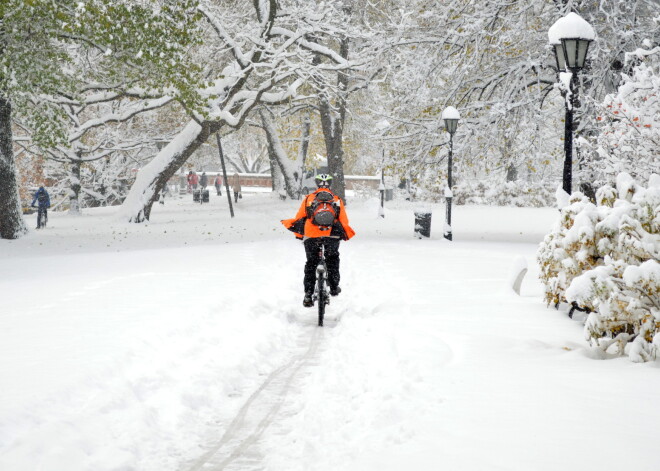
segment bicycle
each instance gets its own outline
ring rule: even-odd
[[[38,206],[37,213],[38,211],[37,222],[37,228],[45,228],[48,222],[47,209],[46,207]]]
[[[319,262],[316,269],[316,285],[312,300],[317,303],[318,313],[318,326],[323,326],[324,317],[326,305],[330,303],[330,295],[327,280],[327,267],[325,259],[324,249],[323,245],[320,245],[319,250]]]

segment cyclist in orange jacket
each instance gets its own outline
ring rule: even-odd
[[[295,234],[298,239],[303,240],[306,254],[306,261],[304,271],[304,295],[303,306],[310,308],[313,304],[312,297],[314,290],[316,268],[319,262],[319,246],[324,246],[330,292],[331,296],[337,296],[341,291],[339,285],[340,279],[339,264],[340,266],[339,248],[340,240],[348,240],[356,234],[349,224],[344,204],[340,198],[331,192],[332,176],[327,174],[318,174],[315,179],[318,189],[304,198],[300,207],[294,218],[281,221],[284,226]],[[324,200],[333,206],[335,212],[332,219],[326,225],[315,222],[314,208],[318,206],[318,193],[326,192]]]

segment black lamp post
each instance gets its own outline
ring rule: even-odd
[[[379,217],[384,218],[385,216],[384,210],[385,192],[386,191],[384,178],[385,154],[385,149],[384,144],[382,149],[381,172],[381,181],[379,187],[380,196],[380,200]],[[386,131],[390,126],[390,123],[385,119],[383,119],[376,124],[376,128],[380,131],[382,137],[384,138]]]
[[[385,192],[384,169],[384,157],[385,151],[383,147],[383,152],[381,168],[381,181],[379,186],[380,196],[380,207],[379,214],[381,218],[385,218],[384,208]]]
[[[592,27],[576,13],[570,13],[556,22],[548,32],[550,42],[554,51],[557,67],[560,72],[564,71],[570,74],[568,78],[568,89],[565,96],[565,115],[564,148],[565,158],[563,172],[563,190],[570,195],[572,191],[572,155],[574,124],[573,115],[575,107],[578,106],[578,72],[584,68],[586,57],[590,43],[596,38]]]
[[[450,143],[448,159],[448,185],[445,191],[446,203],[446,221],[444,233],[444,237],[448,240],[452,241],[451,214],[451,208],[453,195],[452,190],[452,170],[453,148],[453,136],[457,129],[460,114],[455,108],[450,106],[443,111],[442,116],[447,131],[450,135]]]

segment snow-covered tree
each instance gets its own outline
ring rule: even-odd
[[[65,137],[63,143],[50,146],[40,146],[31,142],[32,153],[39,155],[58,163],[67,170],[66,182],[59,179],[59,186],[66,185],[69,196],[69,211],[75,214],[79,213],[81,192],[87,194],[87,199],[96,200],[95,206],[110,199],[118,202],[123,198],[114,191],[106,194],[106,190],[117,189],[112,179],[124,180],[121,186],[125,183],[125,175],[127,168],[136,167],[135,157],[142,153],[147,153],[156,148],[157,143],[169,138],[165,135],[160,134],[158,128],[154,126],[152,119],[150,129],[142,128],[142,132],[135,132],[136,116],[164,107],[174,101],[171,97],[166,97],[148,100],[139,100],[115,94],[82,91],[77,94],[80,98],[76,100],[64,97],[38,97],[31,100],[37,106],[41,100],[50,99],[57,102],[63,116],[67,118],[64,128]],[[36,134],[27,125],[22,123],[21,130],[27,132],[27,139]],[[20,145],[28,145],[21,141]]]
[[[609,94],[598,108],[601,114],[597,117],[599,133],[595,143],[596,150],[599,160],[591,172],[601,184],[612,183],[620,172],[626,172],[637,178],[645,177],[660,168],[660,45],[652,49],[639,49],[626,55],[624,67],[634,65],[631,75],[622,74],[622,81],[616,93]]]
[[[530,0],[515,2],[475,2],[468,0],[443,3],[408,0],[389,10],[382,26],[386,36],[392,39],[389,54],[385,55],[383,78],[379,88],[373,87],[369,108],[376,117],[374,123],[384,115],[393,126],[384,139],[388,148],[388,164],[397,175],[415,180],[418,186],[437,192],[446,183],[448,136],[442,132],[441,111],[449,105],[459,108],[463,117],[454,139],[455,171],[457,185],[462,179],[511,181],[516,177],[529,181],[559,181],[562,161],[563,100],[560,95],[553,52],[548,48],[547,30],[557,19],[571,11],[577,11],[594,26],[598,38],[590,48],[587,67],[581,74],[578,136],[595,136],[598,131],[588,126],[594,113],[591,103],[612,92],[625,50],[634,50],[646,38],[656,37],[660,23],[654,20],[660,13],[660,5],[652,0],[610,1],[593,2],[577,0],[549,2]],[[575,173],[580,182],[592,180],[588,170],[594,165],[587,149],[578,146]]]
[[[19,205],[12,141],[12,113],[21,114],[32,131],[32,139],[41,146],[50,147],[66,142],[65,117],[57,105],[47,100],[38,101],[39,106],[30,106],[30,98],[42,95],[74,97],[81,79],[81,69],[73,56],[87,55],[95,62],[94,75],[99,81],[99,89],[114,90],[118,83],[130,82],[134,86],[152,87],[156,89],[167,89],[187,106],[194,107],[198,99],[194,92],[197,88],[196,68],[185,61],[188,48],[194,44],[198,15],[194,8],[196,0],[165,0],[155,4],[128,0],[110,3],[103,0],[87,0],[83,2],[70,0],[34,0],[27,3],[21,0],[5,0],[0,5],[2,24],[0,31],[0,215],[0,238],[16,238],[26,232]]]
[[[247,126],[242,127],[224,137],[222,142],[224,154],[228,165],[233,171],[241,173],[251,173],[255,174],[264,173],[268,173],[269,169],[268,162],[268,153],[267,144],[262,135],[261,128],[256,122],[249,122]],[[216,162],[218,161],[217,152],[215,148]]]
[[[454,139],[455,170],[459,179],[487,177],[490,172],[512,180],[517,173],[526,176],[547,167],[547,157],[540,159],[542,139],[556,130],[545,117],[557,104],[545,99],[555,80],[545,58],[546,26],[543,21],[555,12],[552,6],[530,0],[522,2],[488,2],[482,5],[467,1],[452,2],[432,8],[428,2],[406,1],[407,9],[396,10],[389,16],[388,35],[394,39],[385,58],[384,79],[380,81],[379,98],[371,101],[374,114],[386,117],[392,126],[384,138],[388,148],[388,165],[397,175],[411,179],[418,187],[433,192],[446,184],[448,140],[440,115],[449,104],[460,109],[463,118]],[[544,103],[552,105],[549,110],[541,108]]]
[[[204,56],[199,58],[206,76],[211,77],[210,85],[197,92],[207,98],[201,111],[191,110],[192,119],[172,142],[162,150],[152,162],[141,170],[132,189],[123,206],[120,217],[136,223],[149,218],[151,207],[163,185],[210,136],[225,127],[237,128],[242,126],[251,111],[258,105],[271,106],[285,103],[297,96],[299,87],[306,81],[322,80],[320,73],[352,69],[356,64],[316,39],[336,35],[345,30],[335,2],[324,3],[270,0],[256,2],[252,4],[227,2],[204,2],[199,8],[208,24],[204,39]],[[319,56],[330,58],[328,63],[318,61]]]

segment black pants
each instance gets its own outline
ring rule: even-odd
[[[38,211],[37,228],[45,227],[46,226],[47,218],[47,207],[43,206],[38,206]]]
[[[328,280],[330,288],[334,289],[339,286],[340,278],[340,274],[339,270],[340,264],[339,248],[340,240],[336,238],[323,237],[321,238],[314,238],[306,239],[304,243],[307,259],[304,270],[304,287],[305,293],[313,293],[316,276],[315,272],[319,261],[319,249],[322,244],[325,250],[325,256],[328,273]]]
[[[236,202],[237,204],[239,197],[239,192],[234,191],[235,204]]]

